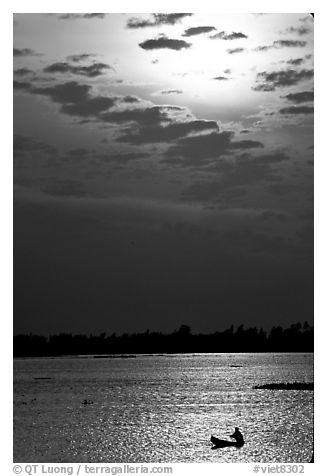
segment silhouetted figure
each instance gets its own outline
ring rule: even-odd
[[[236,427],[234,432],[230,437],[235,439],[237,441],[233,442],[229,441],[220,439],[215,437],[211,434],[211,442],[215,445],[211,448],[214,449],[228,447],[232,446],[237,447],[242,447],[244,444],[244,440],[243,436],[237,427]]]

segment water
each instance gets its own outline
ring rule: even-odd
[[[309,462],[311,457],[313,441],[313,391],[255,390],[253,386],[265,383],[298,381],[303,382],[313,381],[313,354],[188,354],[184,355],[140,355],[132,359],[60,358],[14,359],[14,462],[143,462]],[[245,447],[211,450],[210,434],[227,439],[237,425],[245,437]],[[84,400],[91,401],[86,406]]]

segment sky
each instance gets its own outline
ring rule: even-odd
[[[289,325],[298,321],[313,321],[313,18],[307,14],[205,14],[201,13],[137,14],[14,14],[14,333],[56,333],[142,332],[147,329],[170,332],[187,323],[194,332],[212,332],[241,324],[269,328],[273,325]]]

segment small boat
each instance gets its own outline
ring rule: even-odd
[[[211,436],[211,441],[214,446],[211,448],[214,449],[228,447],[241,447],[245,444],[243,436],[237,427],[236,427],[234,432],[230,437],[235,439],[237,441],[230,441],[217,438],[212,435]]]

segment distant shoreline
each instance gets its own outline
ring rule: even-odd
[[[13,351],[14,357],[27,357],[73,355],[93,355],[97,356],[106,355],[163,354],[212,353],[267,353],[272,352],[276,353],[313,352],[314,348],[314,328],[306,322],[302,324],[298,322],[285,329],[280,326],[270,328],[270,332],[266,332],[262,328],[252,327],[246,328],[242,325],[235,329],[233,325],[228,329],[210,334],[192,334],[190,326],[182,325],[178,330],[168,334],[147,331],[142,333],[116,335],[116,333],[108,335],[104,332],[99,335],[85,335],[81,334],[75,335],[63,333],[47,337],[33,334],[14,336]]]
[[[100,354],[96,355],[92,354],[63,354],[53,355],[17,356],[13,356],[13,360],[26,359],[36,359],[43,358],[41,359],[72,358],[87,359],[91,360],[92,358],[102,360],[109,359],[131,359],[144,356],[147,357],[161,357],[183,356],[181,355],[189,356],[208,355],[212,356],[217,355],[230,355],[267,354],[278,354],[282,355],[289,354],[304,354],[311,355],[315,352],[280,351],[276,352],[270,351],[265,352],[189,352],[155,353],[136,353],[132,355],[128,354],[129,353],[124,354],[122,353],[105,355],[107,354]],[[244,366],[240,366],[230,365],[231,368],[240,367]]]

